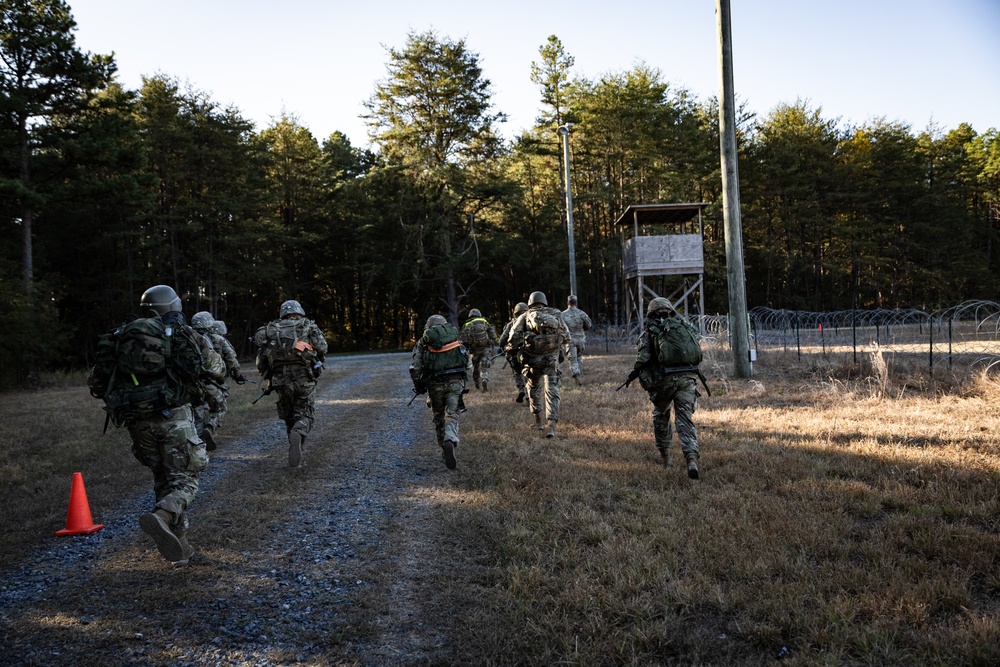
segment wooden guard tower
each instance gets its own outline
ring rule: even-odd
[[[615,222],[622,234],[622,258],[626,300],[626,321],[630,329],[635,320],[642,329],[645,313],[645,303],[653,298],[661,296],[668,299],[679,313],[686,315],[704,315],[704,268],[702,211],[708,203],[677,203],[667,204],[630,205]],[[642,231],[658,233],[662,235],[641,235]],[[697,217],[697,227],[693,221]]]

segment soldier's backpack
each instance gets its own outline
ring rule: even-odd
[[[489,326],[486,319],[479,317],[468,321],[463,328],[461,334],[461,339],[464,345],[472,350],[479,350],[484,349],[490,346]]]
[[[553,354],[559,351],[563,342],[562,328],[560,319],[552,312],[545,309],[528,310],[526,315],[525,346],[530,353],[537,354]]]
[[[311,321],[304,318],[286,318],[265,324],[266,342],[260,351],[272,368],[276,365],[292,363],[307,363],[311,366],[318,358],[317,354],[308,339],[308,332]]]
[[[464,373],[468,364],[469,358],[468,351],[462,343],[458,330],[449,323],[432,325],[423,334],[424,351],[421,360],[425,372],[430,375],[442,375]]]
[[[666,368],[690,366],[697,366],[703,360],[703,354],[695,332],[691,327],[681,320],[676,318],[668,318],[661,320],[655,321],[649,325],[652,346],[659,364]]]
[[[117,427],[154,414],[203,399],[203,389],[198,377],[202,367],[201,348],[192,331],[181,323],[165,322],[159,318],[140,318],[123,324],[113,331],[100,337],[95,355],[95,365],[87,381],[92,396],[103,399],[110,419]]]

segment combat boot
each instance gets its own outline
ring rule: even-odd
[[[487,379],[483,379],[481,383],[483,387],[481,387],[483,392],[487,392],[488,390],[488,381]]]
[[[457,462],[454,451],[455,443],[450,440],[445,440],[442,445],[442,453],[445,464],[448,469],[453,470],[457,468]]]
[[[200,436],[205,443],[207,451],[213,451],[217,449],[217,443],[214,438],[214,431],[215,427],[211,425],[206,425]]]
[[[161,555],[166,559],[172,562],[176,562],[185,559],[185,551],[181,542],[171,529],[174,519],[170,512],[161,507],[140,516],[139,523],[142,530],[153,538]]]
[[[580,376],[579,374],[575,374],[572,376],[575,382],[578,386],[582,386],[582,381],[580,380]]]
[[[543,430],[544,428],[541,415],[540,413],[533,413],[534,421],[533,428],[539,430]]]
[[[180,522],[172,526],[172,531],[178,539],[181,545],[182,551],[182,559],[175,561],[175,565],[187,565],[191,557],[195,551],[186,538],[187,528],[187,523],[186,518],[182,518]]]
[[[550,420],[548,423],[548,428],[545,435],[546,438],[552,438],[555,436],[556,428],[556,421]]]
[[[517,395],[516,399],[515,399],[517,403],[523,403],[525,398],[525,392],[523,388],[520,388]]]
[[[289,449],[288,452],[288,463],[289,467],[295,468],[300,466],[302,462],[302,446],[303,436],[299,431],[291,430],[288,434]]]
[[[661,461],[664,467],[669,467],[672,465],[671,458],[669,450],[665,449],[660,451]]]
[[[687,468],[687,473],[689,478],[695,480],[699,479],[698,456],[697,454],[690,453],[686,454]]]

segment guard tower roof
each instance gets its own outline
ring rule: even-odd
[[[710,204],[702,202],[700,203],[647,204],[639,205],[630,205],[620,216],[616,222],[616,226],[632,225],[673,224],[686,223],[698,215],[701,210]]]

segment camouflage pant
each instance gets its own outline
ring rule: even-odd
[[[206,401],[194,408],[195,422],[200,434],[206,425],[215,428],[219,428],[228,409],[228,387],[220,386],[207,381],[204,386],[206,394]]]
[[[525,390],[525,380],[522,372],[524,367],[520,363],[515,355],[510,355],[508,358],[508,364],[513,374],[516,387],[520,390]]]
[[[283,420],[289,429],[297,422],[301,422],[306,426],[303,435],[310,431],[313,423],[314,415],[314,395],[316,384],[316,380],[308,367],[301,365],[287,365],[277,367],[271,377],[271,386],[278,393],[277,412],[279,419]]]
[[[585,350],[585,339],[581,338],[575,338],[570,342],[569,349],[569,357],[572,376],[575,377],[582,374],[582,360]]]
[[[442,444],[447,439],[458,445],[459,441],[459,430],[458,405],[465,387],[465,383],[461,378],[448,381],[432,381],[428,386],[428,401],[433,413],[433,419],[438,445]]]
[[[491,366],[492,348],[488,348],[483,350],[475,351],[471,352],[471,358],[473,369],[473,379],[475,386],[479,387],[482,380],[489,380],[489,369]]]
[[[666,377],[651,388],[648,393],[653,406],[653,422],[656,447],[662,453],[667,453],[672,441],[671,403],[674,409],[678,436],[682,452],[686,455],[690,454],[699,455],[696,428],[691,417],[695,411],[698,393],[696,389],[696,377],[688,374],[674,374]]]
[[[139,419],[128,427],[133,443],[132,452],[138,461],[153,471],[156,508],[161,508],[173,513],[179,522],[186,524],[184,513],[197,494],[199,473],[207,467],[208,457],[204,444],[195,428],[191,406],[182,406],[172,410],[169,417],[158,416],[146,419]]]
[[[533,414],[540,414],[548,421],[556,422],[559,418],[560,396],[560,382],[561,372],[558,366],[558,357],[554,355],[547,355],[540,357],[526,358],[522,371],[525,382],[525,387],[529,400],[529,408]],[[543,408],[543,390],[544,392],[544,411]]]

